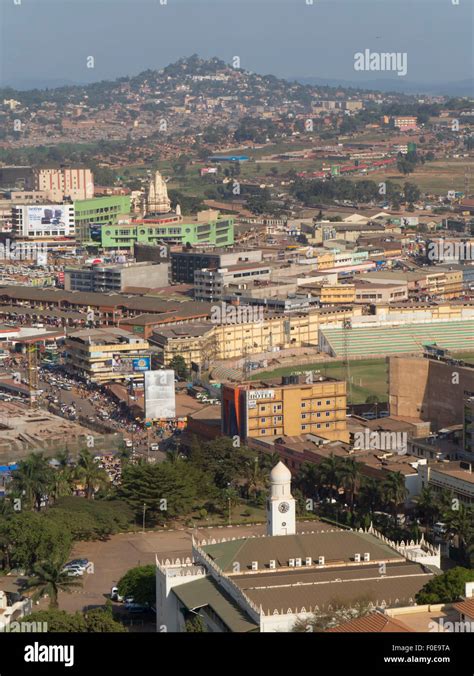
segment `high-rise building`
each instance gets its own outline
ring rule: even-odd
[[[331,440],[350,441],[346,425],[346,382],[324,377],[314,382],[306,382],[306,377],[294,376],[287,376],[280,379],[258,382],[254,381],[236,385],[227,384],[223,386],[223,394],[222,427],[224,434],[232,437],[237,436],[242,440],[249,438],[264,439],[282,436],[298,436],[311,433]]]
[[[94,178],[91,170],[87,168],[69,168],[63,167],[59,168],[33,168],[33,190],[45,192],[48,194],[48,199],[54,202],[61,202],[65,199],[75,200],[88,199],[94,197]]]

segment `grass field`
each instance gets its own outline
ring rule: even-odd
[[[350,375],[352,386],[352,398],[349,403],[357,404],[364,403],[369,395],[376,395],[381,402],[388,401],[388,363],[382,358],[369,360],[354,360],[349,362]],[[338,361],[324,363],[320,362],[300,365],[293,365],[259,373],[251,376],[252,381],[268,378],[275,378],[300,372],[312,371],[316,374],[345,380],[346,374],[343,362]],[[466,352],[462,353],[453,353],[452,356],[466,361],[474,361],[474,352]]]
[[[441,194],[445,195],[448,190],[464,191],[465,175],[466,171],[473,163],[467,158],[456,159],[442,160],[427,163],[417,168],[415,172],[406,176],[400,173],[393,167],[387,171],[382,171],[372,172],[364,176],[354,176],[353,180],[357,181],[364,180],[368,178],[374,180],[389,180],[403,185],[407,181],[416,184],[423,192]]]
[[[388,400],[387,383],[387,364],[384,359],[374,359],[372,360],[355,360],[349,362],[352,391],[352,403],[356,404],[365,402],[368,396],[376,395],[380,401]],[[345,380],[346,375],[343,362],[333,362],[308,364],[283,367],[270,371],[253,375],[252,379],[270,378],[288,375],[296,372],[311,371],[321,375]]]

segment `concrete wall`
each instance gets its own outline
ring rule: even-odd
[[[423,420],[431,422],[433,429],[439,429],[443,427],[463,423],[464,399],[464,391],[474,391],[474,369],[447,364],[443,362],[420,357],[389,357],[389,398],[390,412],[392,416],[400,416],[419,417]]]

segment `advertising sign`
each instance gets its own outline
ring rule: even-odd
[[[145,417],[148,419],[168,419],[176,417],[175,377],[174,370],[164,370],[148,371],[144,372],[145,394]]]
[[[41,230],[49,231],[55,227],[58,228],[64,229],[69,226],[68,216],[64,205],[49,205],[45,206],[28,206],[28,227],[32,230],[38,231]]]
[[[150,370],[150,357],[143,357],[139,358],[136,358],[132,360],[133,370],[136,371],[146,371]]]

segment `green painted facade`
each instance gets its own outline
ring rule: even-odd
[[[205,244],[221,247],[232,245],[234,241],[234,219],[229,217],[222,217],[218,219],[201,222],[189,222],[152,223],[140,222],[123,225],[102,226],[101,233],[101,248],[106,249],[127,249],[132,250],[135,243],[155,245],[165,243],[173,243],[194,245]]]
[[[75,211],[76,239],[82,243],[90,242],[90,235],[89,224],[105,225],[118,223],[119,217],[129,216],[131,208],[131,201],[129,196],[125,195],[115,195],[75,201],[74,205]]]

